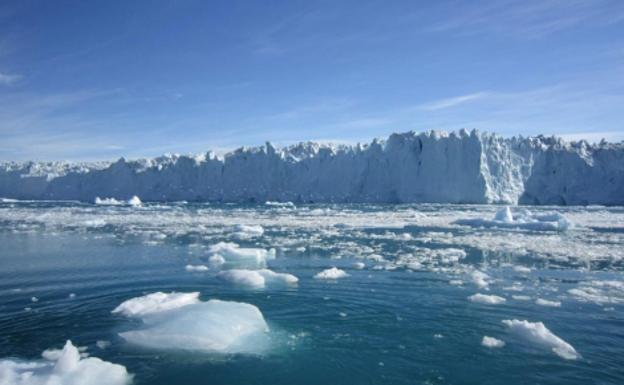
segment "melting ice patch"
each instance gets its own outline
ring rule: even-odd
[[[583,302],[592,302],[599,305],[608,304],[619,304],[624,303],[624,281],[608,280],[603,281],[590,281],[581,283],[577,288],[569,289],[568,293],[572,295],[576,300]]]
[[[525,209],[519,209],[513,215],[509,206],[507,206],[496,213],[493,219],[476,218],[468,219],[458,219],[452,223],[474,227],[495,228],[508,228],[538,231],[565,231],[572,227],[572,223],[560,213],[538,214],[534,214],[530,211]]]
[[[268,333],[269,329],[260,310],[255,306],[250,304],[217,300],[212,299],[206,302],[196,302],[166,310],[157,307],[153,311],[129,314],[141,318],[146,327],[140,329],[123,332],[118,335],[130,343],[154,349],[188,350],[218,353],[241,353],[258,354],[263,352],[268,346]],[[128,301],[143,302],[147,296],[135,298]],[[146,302],[153,302],[149,298]]]
[[[95,357],[83,358],[78,348],[68,340],[62,350],[46,350],[43,355],[45,360],[28,361],[5,359],[0,360],[0,384],[5,385],[122,385],[130,383],[132,378],[124,366],[107,362]]]
[[[262,226],[258,225],[243,225],[239,224],[239,225],[234,226],[234,236],[241,239],[253,238],[264,235],[264,230]]]
[[[151,314],[159,313],[190,305],[199,303],[199,292],[183,293],[172,293],[156,292],[143,296],[130,299],[125,301],[115,308],[111,313],[119,313],[129,317],[140,317]]]
[[[333,267],[331,268],[327,269],[320,272],[315,275],[314,278],[316,279],[335,280],[341,278],[347,277],[349,275],[343,270]]]
[[[233,284],[253,288],[264,288],[268,285],[292,285],[298,283],[298,278],[292,274],[284,273],[277,273],[268,269],[253,270],[239,269],[232,269],[230,270],[222,271],[217,274],[217,277]]]
[[[508,327],[513,332],[524,338],[535,345],[542,346],[550,349],[561,358],[572,360],[581,357],[570,344],[554,334],[541,322],[530,322],[526,320],[520,321],[522,320],[513,319],[515,320],[503,320],[502,323]]]

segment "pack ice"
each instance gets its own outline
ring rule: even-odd
[[[370,144],[332,145],[307,142],[278,149],[269,143],[263,146],[239,149],[218,158],[212,151],[197,157],[174,155],[131,161],[122,158],[112,163],[10,162],[0,163],[0,197],[22,199],[68,199],[94,202],[97,197],[108,197],[103,202],[129,201],[134,195],[148,201],[307,202],[392,202],[483,203],[581,205],[597,204],[608,205],[624,205],[624,144],[575,142],[568,143],[559,138],[542,136],[504,138],[495,134],[461,130],[456,133],[437,132],[392,134],[387,140],[373,140]]]

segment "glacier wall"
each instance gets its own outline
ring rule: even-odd
[[[113,163],[74,164],[65,162],[35,163],[4,162],[0,164],[0,197],[20,199],[41,199],[93,201],[97,197],[131,198],[134,194],[147,201],[214,201],[237,202],[289,201],[298,202],[372,202],[489,203],[583,205],[591,204],[624,205],[624,144],[603,143],[591,145],[584,141],[569,143],[555,137],[506,138],[493,134],[462,130],[456,133],[437,132],[392,134],[387,140],[375,140],[366,145],[344,146],[323,145],[309,142],[278,149],[268,143],[264,146],[238,149],[220,158],[211,153],[196,157],[172,155],[151,159],[128,161],[123,158]]]

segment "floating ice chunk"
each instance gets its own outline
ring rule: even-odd
[[[123,332],[118,335],[130,343],[156,349],[187,350],[221,353],[260,353],[268,347],[268,334],[269,329],[260,310],[252,304],[215,300],[196,303],[166,311],[148,314],[142,317],[147,328]]]
[[[113,198],[102,198],[96,197],[94,203],[97,205],[122,205],[125,203],[122,201],[120,201]]]
[[[4,359],[0,360],[0,384],[5,385],[119,385],[130,384],[132,377],[124,366],[107,362],[95,357],[87,358],[82,358],[78,349],[68,340],[62,350],[47,350],[43,353],[45,360],[27,361]]]
[[[449,284],[456,286],[460,286],[463,285],[464,282],[462,280],[454,279],[453,280],[449,280]]]
[[[278,207],[283,207],[294,208],[295,206],[295,204],[294,203],[289,201],[285,202],[270,201],[266,201],[265,204],[265,205],[269,206]]]
[[[318,273],[313,277],[316,279],[329,279],[333,280],[341,278],[346,277],[349,275],[344,271],[335,267],[333,267],[322,271]]]
[[[356,262],[352,264],[353,268],[356,269],[360,270],[365,268],[366,266],[366,264],[362,262]]]
[[[526,267],[524,266],[516,265],[512,267],[515,272],[526,274],[531,272],[532,271],[531,268]]]
[[[502,297],[494,295],[487,295],[478,293],[468,297],[470,301],[478,303],[495,305],[505,303],[506,299]]]
[[[624,281],[605,280],[603,281],[595,281],[583,282],[579,287],[568,290],[568,293],[574,296],[578,300],[584,302],[592,302],[599,305],[608,304],[615,304],[624,303]]]
[[[510,330],[531,342],[537,345],[549,348],[556,354],[562,358],[567,359],[578,359],[580,356],[570,344],[554,334],[541,322],[530,322],[526,320],[521,321],[516,319],[513,320],[503,320],[502,323],[506,325]]]
[[[438,333],[436,334],[435,334],[432,336],[436,339],[441,339],[445,337],[442,334]]]
[[[127,205],[136,206],[140,206],[142,203],[139,197],[135,195],[130,199],[126,201],[121,201],[114,198],[102,198],[96,197],[94,203],[97,205],[114,206]]]
[[[233,284],[253,288],[263,288],[267,285],[278,284],[295,284],[298,282],[298,278],[292,274],[284,273],[277,273],[267,269],[256,270],[236,269],[221,271],[217,276],[222,279]]]
[[[265,288],[265,278],[256,271],[253,270],[235,269],[230,270],[219,272],[217,276],[221,279],[231,283],[237,285],[253,288]]]
[[[500,348],[505,346],[505,342],[499,339],[493,337],[485,336],[484,336],[481,343],[482,346],[490,348]]]
[[[540,298],[538,298],[535,302],[537,305],[549,307],[559,307],[561,306],[561,302],[559,301],[553,301]]]
[[[261,236],[264,234],[264,230],[262,226],[258,225],[237,225],[234,227],[235,235],[239,238],[245,239],[246,238],[251,238]]]
[[[203,265],[190,265],[190,264],[185,266],[185,270],[189,272],[204,272],[209,270],[209,268],[207,266]]]
[[[213,255],[217,254],[224,258],[225,262],[237,264],[247,264],[251,263],[255,266],[265,266],[267,260],[275,258],[275,249],[266,250],[259,248],[241,248],[238,244],[230,242],[220,242],[210,247],[209,250]]]
[[[31,298],[31,302],[35,303],[39,301],[40,300],[36,297],[34,296],[32,297]]]
[[[489,275],[478,270],[476,270],[471,273],[471,278],[473,282],[478,287],[483,289],[487,288],[490,284],[486,281],[490,278]]]
[[[574,225],[560,213],[555,213],[539,215],[533,215],[530,211],[521,209],[512,215],[511,208],[507,207],[498,211],[492,219],[475,218],[469,219],[458,219],[452,223],[474,227],[497,228],[510,228],[537,231],[566,231]]]
[[[512,295],[512,298],[515,300],[526,301],[530,301],[531,299],[531,297],[530,296],[522,295]]]
[[[139,206],[143,203],[142,202],[139,197],[135,195],[132,198],[127,201],[127,205],[128,204],[132,206]]]
[[[173,293],[156,292],[140,297],[136,297],[125,301],[115,308],[111,313],[120,313],[126,316],[133,317],[140,317],[151,314],[175,309],[193,304],[199,303],[199,292],[183,293]]]
[[[76,296],[76,294],[74,293],[70,293],[68,296],[69,299],[74,299]]]

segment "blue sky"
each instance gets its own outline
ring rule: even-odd
[[[4,1],[0,3],[0,160],[86,160],[159,155],[163,153],[197,153],[212,149],[222,151],[244,145],[257,145],[269,141],[282,145],[304,140],[355,142],[411,130],[476,128],[508,135],[559,134],[571,138],[623,140],[624,132],[624,0],[485,1]]]

